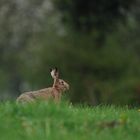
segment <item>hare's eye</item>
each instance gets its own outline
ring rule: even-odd
[[[63,80],[62,82],[61,80],[61,84],[64,84]]]

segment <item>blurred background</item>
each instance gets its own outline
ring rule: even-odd
[[[52,85],[52,80],[49,71],[50,68],[56,66],[60,69],[61,78],[69,82],[71,88],[67,95],[68,99],[73,103],[85,103],[91,105],[105,104],[134,105],[140,105],[140,0],[60,0],[0,0],[0,100],[2,101],[11,99],[13,100],[23,92],[32,90],[36,90],[47,87]]]

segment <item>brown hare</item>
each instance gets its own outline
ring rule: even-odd
[[[50,72],[53,79],[54,79],[53,86],[51,87],[45,88],[40,90],[27,92],[24,93],[19,96],[16,101],[19,103],[20,102],[24,103],[25,102],[33,102],[37,100],[48,100],[50,99],[55,101],[53,102],[59,102],[61,100],[61,96],[63,92],[69,89],[69,84],[64,81],[65,80],[59,79],[59,73],[57,69],[58,68],[54,68],[53,70],[52,68]]]

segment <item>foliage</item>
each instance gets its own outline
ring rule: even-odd
[[[129,11],[133,4],[135,4],[136,0],[122,0],[124,1],[118,0],[109,0],[105,1],[101,0],[86,0],[88,1],[80,0],[54,0],[56,8],[58,8],[58,10],[62,12],[62,21],[67,22],[71,24],[78,30],[91,32],[93,28],[93,30],[97,30],[103,32],[109,29],[114,28],[114,23],[118,21],[118,19],[122,19],[125,18],[127,12]]]
[[[48,0],[43,0],[38,2],[31,0],[19,1],[15,0],[11,1],[0,1],[0,32],[0,99],[15,98],[22,92],[32,90],[36,90],[50,86],[51,86],[52,80],[49,73],[49,68],[56,66],[60,69],[60,77],[65,80],[70,84],[70,92],[67,94],[73,103],[86,103],[90,105],[95,105],[103,103],[108,104],[140,104],[140,79],[139,81],[140,72],[139,63],[140,59],[139,55],[140,53],[139,44],[140,46],[139,35],[140,32],[139,27],[139,0],[137,0],[138,5],[133,5],[133,1],[120,1],[118,0],[106,2],[102,1],[75,1],[63,0],[53,1],[59,7],[54,7],[52,2]],[[69,24],[66,26],[60,21],[64,16]],[[126,24],[125,25],[120,22],[120,19],[126,19]],[[88,29],[91,31],[87,33]],[[86,8],[80,8],[84,6]],[[108,32],[112,29],[112,32]]]
[[[60,70],[61,75],[60,76],[69,82],[71,87],[70,90],[70,95],[71,101],[76,102],[86,102],[92,105],[96,105],[101,103],[105,103],[109,104],[113,103],[122,104],[131,104],[135,103],[135,104],[139,103],[139,93],[138,89],[140,81],[139,80],[140,73],[139,64],[139,57],[136,52],[135,48],[129,47],[128,44],[125,44],[122,38],[123,34],[127,33],[119,30],[107,37],[106,43],[103,48],[98,49],[93,39],[94,39],[92,35],[82,35],[78,33],[73,34],[73,32],[68,32],[70,33],[64,36],[59,36],[55,34],[50,35],[45,34],[46,38],[41,38],[39,42],[35,42],[36,46],[41,46],[40,51],[32,52],[32,55],[34,52],[36,57],[38,53],[39,54],[37,59],[38,63],[34,65],[35,67],[34,75],[41,75],[37,77],[30,75],[31,77],[35,77],[36,81],[34,79],[33,83],[38,83],[42,81],[41,85],[46,82],[46,78],[49,74],[47,70],[48,64],[52,64],[58,66]],[[52,42],[51,36],[58,39],[54,42]],[[34,40],[40,37],[36,36]],[[46,74],[46,77],[44,77],[44,74]],[[125,27],[119,27],[124,28]]]

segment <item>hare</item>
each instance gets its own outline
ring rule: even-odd
[[[55,68],[50,70],[51,75],[54,80],[52,87],[45,88],[40,90],[27,92],[24,93],[19,96],[16,101],[19,103],[20,102],[24,103],[25,102],[33,102],[39,99],[42,100],[47,100],[51,99],[55,101],[53,102],[59,102],[61,100],[61,96],[64,91],[69,90],[69,84],[64,81],[65,80],[59,79],[59,73],[57,68]]]

